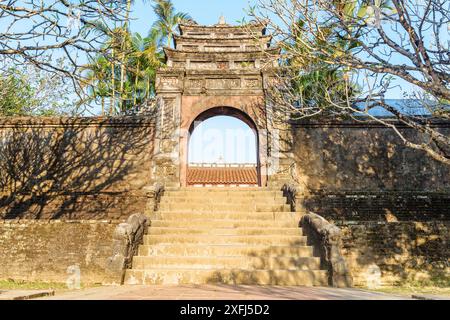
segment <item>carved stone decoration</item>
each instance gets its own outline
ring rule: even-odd
[[[112,243],[113,251],[112,256],[107,259],[106,264],[106,268],[109,272],[117,275],[117,283],[124,284],[125,272],[126,268],[131,268],[133,258],[138,252],[139,245],[143,244],[143,240],[150,222],[148,217],[143,214],[133,214],[128,219],[126,223],[122,223],[117,226],[114,232],[113,239],[113,245]]]
[[[233,89],[240,88],[241,84],[240,79],[221,79],[215,78],[213,79],[207,79],[207,87],[213,89]]]
[[[176,97],[174,110],[167,109],[168,102],[157,121],[157,130],[158,143],[155,149],[159,157],[153,177],[164,180],[174,186],[186,185],[187,152],[189,137],[184,137],[182,132],[188,130],[195,113],[222,106],[238,109],[247,114],[261,130],[259,153],[261,163],[259,175],[261,185],[268,185],[269,178],[279,183],[273,176],[279,176],[278,171],[273,174],[269,171],[268,154],[263,151],[267,149],[268,133],[264,103],[263,78],[268,76],[267,71],[260,67],[269,59],[267,54],[279,52],[277,48],[270,48],[271,36],[267,35],[264,24],[241,26],[196,26],[180,23],[180,34],[175,36],[175,48],[164,48],[165,57],[171,65],[160,69],[157,74],[157,85],[156,94],[165,97]],[[267,52],[259,48],[268,48]]]
[[[230,79],[229,82],[229,88],[239,88],[241,85],[241,80],[239,79]]]
[[[162,113],[163,120],[161,125],[162,129],[162,136],[165,140],[171,137],[174,124],[173,118],[174,116],[174,111],[175,99],[166,97],[162,99],[164,100],[163,115]],[[166,152],[168,151],[163,151]]]
[[[319,215],[311,212],[301,217],[300,225],[308,238],[316,247],[320,253],[321,259],[321,267],[328,269],[329,285],[336,287],[352,287],[353,283],[353,279],[348,267],[347,263],[341,252],[342,247],[341,230],[336,226],[332,224]]]
[[[203,80],[201,79],[190,79],[188,83],[188,87],[191,88],[202,88],[203,86]]]
[[[245,79],[244,83],[244,87],[249,88],[257,88],[261,86],[260,81],[259,79]]]
[[[214,63],[210,62],[199,62],[191,61],[190,65],[191,69],[202,69],[206,70],[211,69],[215,69],[216,65]]]
[[[179,81],[177,77],[164,77],[162,78],[161,79],[161,84],[166,87],[177,87]]]

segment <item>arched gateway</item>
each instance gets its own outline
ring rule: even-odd
[[[152,224],[137,257],[133,258],[132,269],[126,271],[125,284],[202,284],[209,283],[264,285],[326,285],[328,281],[327,272],[320,269],[320,259],[314,257],[312,248],[307,248],[307,239],[298,228],[299,216],[291,211],[291,206],[282,192],[281,186],[290,180],[290,162],[294,160],[286,147],[290,132],[287,121],[274,116],[275,111],[265,98],[265,90],[273,77],[269,71],[277,65],[272,58],[279,50],[270,47],[270,37],[266,35],[264,25],[253,24],[242,27],[233,27],[225,24],[221,18],[222,23],[209,27],[194,25],[180,25],[180,36],[175,37],[175,49],[166,49],[167,65],[157,75],[158,112],[156,119],[156,129],[153,179],[155,183],[163,184],[165,188],[156,210],[154,200],[150,201],[149,211]],[[191,179],[188,157],[190,135],[198,122],[219,115],[232,116],[245,122],[256,134],[257,165],[256,184],[262,188],[228,188],[210,187],[212,178]],[[225,180],[225,185],[243,186],[242,180]],[[207,177],[209,173],[202,171],[197,177]],[[192,188],[192,184],[208,188]],[[211,170],[211,168],[195,168],[199,170]]]
[[[231,107],[214,107],[203,112],[197,116],[191,124],[189,130],[188,147],[189,149],[187,154],[188,162],[186,169],[181,175],[182,181],[182,185],[193,186],[261,186],[262,182],[261,180],[259,140],[259,132],[258,128],[250,116],[238,109]],[[203,132],[204,136],[196,136],[197,140],[192,142],[193,132],[205,122],[212,120],[218,117],[224,119],[232,117],[239,123],[247,127],[248,131],[240,130],[221,130],[215,130]],[[192,156],[198,156],[197,152],[190,153],[195,150],[191,143],[196,142],[202,144],[205,140],[209,140],[205,150],[205,146],[200,146],[200,152],[207,158],[209,162],[202,162],[192,163],[188,160]],[[255,158],[254,162],[248,161],[244,164],[237,162],[232,163],[229,159],[237,159],[238,155],[242,159]],[[219,163],[211,163],[212,156],[216,155],[214,151],[219,152],[223,161]],[[250,149],[256,154],[249,155]],[[203,153],[209,151],[213,154],[204,154]],[[186,182],[182,179],[186,176]],[[245,143],[250,142],[251,146]],[[247,137],[250,141],[245,141]]]
[[[271,70],[277,66],[276,57],[279,50],[270,46],[271,38],[265,31],[265,25],[256,23],[243,26],[230,26],[223,22],[212,26],[202,26],[194,24],[180,25],[180,35],[175,36],[175,49],[165,48],[167,63],[157,74],[157,95],[159,103],[157,119],[153,178],[155,182],[161,182],[168,186],[187,186],[188,166],[187,156],[190,131],[196,120],[213,115],[232,115],[251,125],[257,133],[258,148],[258,185],[263,186],[272,185],[283,180],[286,171],[280,158],[286,157],[286,153],[279,150],[277,131],[271,120],[271,107],[265,102],[265,88],[272,79]]]

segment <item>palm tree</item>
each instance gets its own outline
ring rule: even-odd
[[[171,0],[154,0],[155,3],[153,7],[154,11],[157,16],[157,21],[153,25],[152,29],[160,30],[161,36],[161,41],[168,46],[170,46],[173,40],[173,36],[175,32],[176,27],[183,21],[192,20],[189,14],[181,12],[176,12],[173,4]]]
[[[289,52],[293,51],[299,53],[282,62],[283,70],[288,74],[284,77],[286,80],[286,86],[294,99],[297,106],[301,108],[312,109],[320,106],[324,108],[329,105],[328,101],[332,100],[337,104],[341,104],[346,102],[348,95],[354,94],[357,88],[348,84],[346,76],[347,70],[338,67],[323,63],[320,56],[315,56],[307,54],[309,50],[297,39],[304,39],[307,35],[305,29],[305,21],[299,20],[292,27],[293,41],[285,41],[280,43],[282,50]],[[357,44],[352,42],[344,41],[334,38],[334,30],[332,26],[322,28],[323,39],[315,39],[315,46],[326,48],[328,44],[332,43],[340,49],[336,54],[355,48]]]
[[[102,116],[105,115],[105,98],[111,95],[111,89],[108,83],[109,75],[111,71],[110,62],[103,56],[98,56],[94,61],[84,68],[89,71],[82,82],[82,88],[87,88],[89,100],[98,101],[97,99],[100,98],[101,106],[101,112]]]
[[[124,112],[131,104],[136,105],[152,97],[155,93],[155,84],[156,72],[163,61],[162,45],[171,43],[177,26],[181,21],[190,19],[189,15],[182,13],[176,13],[171,0],[155,0],[154,10],[158,17],[147,37],[143,37],[138,33],[131,35],[129,28],[129,15],[133,0],[123,0],[127,7],[127,11],[123,25],[112,30],[100,22],[95,27],[96,32],[100,32],[107,37],[102,55],[96,58],[87,65],[86,82],[84,86],[87,90],[91,100],[102,103],[102,113],[105,113],[105,98],[110,97],[110,104],[109,115],[119,112]]]
[[[144,92],[144,97],[146,98],[150,97],[152,89],[154,89],[154,86],[156,71],[159,67],[163,58],[163,55],[158,44],[159,40],[159,31],[155,29],[152,29],[147,37],[143,38],[139,33],[135,33],[132,38],[132,61],[134,72],[133,76],[134,78],[134,98],[133,102],[135,106],[138,99],[139,91]]]
[[[123,111],[123,98],[122,93],[124,92],[125,78],[126,58],[126,54],[128,41],[127,41],[126,37],[123,37],[122,40],[120,48],[121,49],[120,64],[121,62],[120,73],[120,89],[121,95],[120,106],[120,110]],[[125,0],[126,2],[126,9],[124,23],[122,27],[124,30],[128,31],[130,16],[131,7],[134,2],[134,0]]]

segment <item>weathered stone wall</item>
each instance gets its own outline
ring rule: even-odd
[[[320,122],[311,121],[295,125],[293,130],[294,142],[292,150],[295,157],[297,185],[296,208],[300,211],[312,211],[337,224],[342,230],[343,252],[353,277],[354,285],[365,286],[376,285],[377,271],[381,273],[381,284],[388,285],[401,282],[424,281],[450,285],[450,249],[449,245],[450,229],[450,167],[432,159],[423,152],[406,148],[391,129],[375,124],[336,121]],[[416,141],[420,139],[413,130],[402,128],[402,133]],[[450,134],[450,123],[440,123],[440,131]]]
[[[126,219],[130,214],[144,211],[146,200],[142,188],[150,183],[151,179],[154,133],[154,125],[152,117],[123,117],[119,118],[0,118],[0,218],[37,218],[80,219]]]
[[[0,220],[0,279],[9,279],[31,281],[60,282],[64,284],[70,275],[67,269],[72,266],[79,266],[81,273],[81,284],[94,284],[99,283],[106,284],[117,283],[118,279],[116,274],[108,272],[108,260],[113,254],[112,240],[114,231],[119,222],[115,221],[100,221],[96,220],[86,221],[79,220],[75,221],[69,221],[53,220],[49,221],[39,220]]]
[[[348,121],[310,121],[296,124],[293,131],[293,151],[296,168],[294,175],[303,196],[296,200],[303,209],[315,212],[332,221],[417,221],[450,220],[450,167],[432,159],[423,152],[405,147],[392,129],[373,123],[359,123]],[[419,139],[417,132],[406,128],[401,128],[404,135],[416,141]],[[450,135],[450,122],[437,124],[441,131]]]
[[[450,236],[450,222],[435,221],[435,222],[372,222],[342,223],[337,225],[342,229],[343,247],[343,253],[352,274],[355,286],[367,286],[373,280],[373,276],[377,269],[381,272],[381,285],[390,285],[405,282],[423,281],[436,284],[450,286],[450,250],[449,246]]]
[[[294,139],[293,150],[296,166],[296,173],[300,185],[307,189],[315,191],[320,190],[331,192],[351,190],[352,191],[415,191],[450,192],[450,167],[432,159],[423,152],[405,147],[393,130],[377,124],[349,122],[337,121],[310,122],[300,123],[294,126]],[[412,130],[404,128],[400,130],[408,137],[417,140],[417,134]],[[439,124],[443,133],[450,135],[450,122]]]

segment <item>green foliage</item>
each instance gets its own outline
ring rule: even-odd
[[[157,18],[152,27],[152,29],[158,30],[160,34],[161,38],[161,43],[170,46],[172,42],[176,27],[184,21],[188,21],[193,19],[186,13],[180,12],[176,12],[173,4],[171,0],[153,0],[154,4],[153,8]]]
[[[77,109],[73,99],[73,93],[69,84],[65,82],[62,76],[51,74],[31,65],[25,65],[7,69],[0,73],[0,116],[55,116],[60,115],[75,114]],[[3,64],[8,64],[4,60]]]
[[[33,98],[34,92],[30,85],[26,81],[25,77],[20,74],[15,75],[11,74],[9,75],[3,75],[0,79],[0,88],[1,92],[0,97],[0,116],[24,116],[28,114],[28,108],[32,107],[36,103]]]
[[[126,29],[118,28],[111,35],[105,46],[105,53],[89,63],[86,67],[86,75],[83,85],[87,90],[90,102],[94,101],[102,105],[102,113],[106,112],[106,98],[110,98],[110,103],[109,114],[121,112],[117,110],[118,104],[122,104],[122,111],[129,109],[144,102],[155,95],[155,79],[157,69],[161,66],[164,56],[158,44],[159,39],[158,33],[153,29],[146,38],[142,37],[139,33],[131,34]],[[121,77],[120,62],[117,58],[122,56],[125,67],[125,72],[122,87],[120,81]],[[126,40],[125,52],[122,51],[120,45],[122,38]]]
[[[293,79],[292,83],[293,87],[300,99],[302,107],[311,108],[311,107],[325,109],[330,106],[330,101],[333,101],[335,105],[342,105],[346,103],[348,95],[352,96],[354,89],[349,87],[344,74],[341,70],[324,65],[320,66],[315,64],[311,70],[303,72]]]
[[[310,36],[306,30],[304,21],[300,20],[291,28],[291,37],[292,41],[282,43],[282,50],[286,53],[289,58],[283,63],[290,79],[291,95],[298,105],[299,108],[305,108],[309,110],[314,110],[331,108],[331,103],[335,106],[343,105],[357,92],[357,87],[349,82],[349,72],[345,68],[324,62],[324,56],[320,54],[315,55],[311,55],[308,50],[303,44],[302,39],[306,39]],[[315,46],[320,47],[324,50],[333,50],[337,45],[343,52],[358,47],[356,43],[334,38],[333,33],[333,27],[330,26],[322,29],[322,38],[309,39]],[[338,51],[333,51],[333,54],[339,54]]]
[[[338,14],[331,19],[325,16],[318,26],[321,31],[313,34],[308,29],[312,26],[306,24],[301,18],[291,27],[289,41],[282,43],[282,49],[289,58],[284,62],[290,76],[293,94],[298,97],[300,107],[324,109],[344,106],[356,96],[359,91],[358,86],[350,81],[352,71],[338,62],[345,56],[352,55],[360,49],[365,35],[363,31],[370,19],[376,18],[373,9],[373,4],[382,10],[390,9],[391,0],[376,0],[375,2],[366,0],[331,0],[330,5]],[[311,48],[321,48],[312,55]],[[342,21],[346,21],[346,30],[342,29]]]
[[[157,20],[151,28],[149,34],[145,37],[138,33],[132,34],[126,25],[116,28],[110,33],[100,22],[95,28],[108,34],[108,38],[105,43],[103,53],[90,62],[86,67],[85,78],[83,86],[87,90],[89,98],[84,102],[94,102],[102,106],[102,114],[118,114],[142,104],[147,100],[154,97],[156,93],[155,83],[157,70],[162,65],[164,60],[163,45],[171,43],[176,27],[180,22],[191,19],[188,14],[176,12],[171,0],[154,0],[153,8],[157,16]],[[107,99],[109,100],[109,108],[106,107]]]

